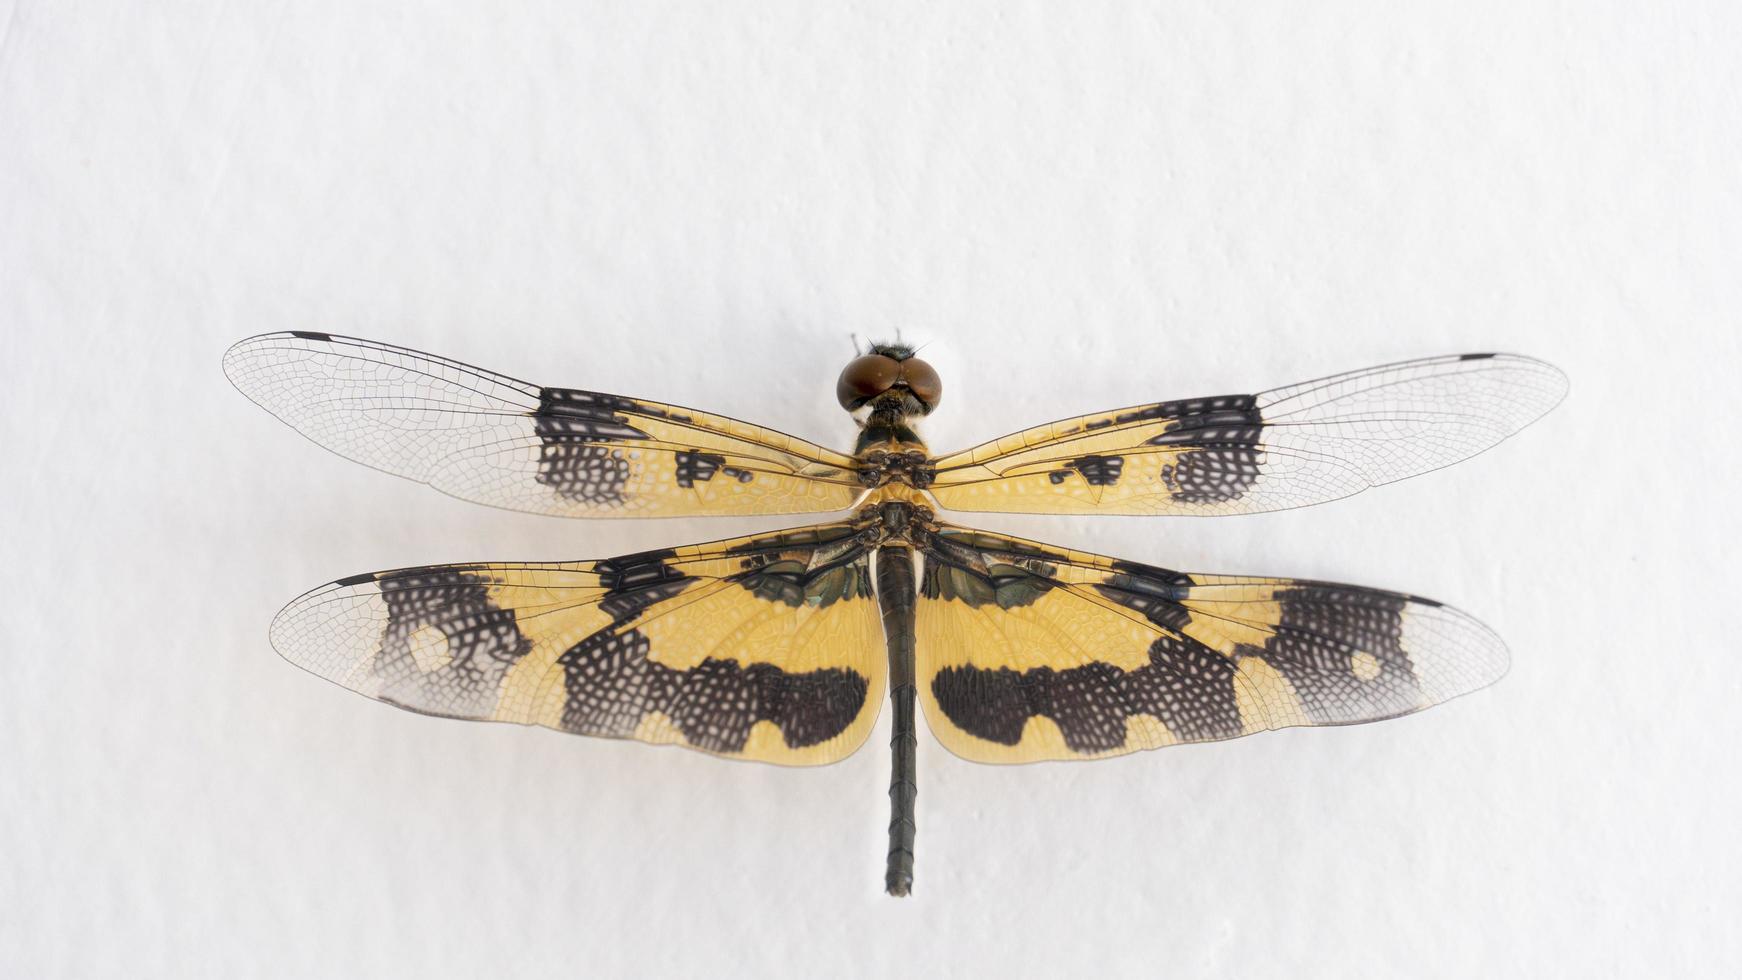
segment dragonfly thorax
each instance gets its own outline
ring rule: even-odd
[[[928,507],[913,501],[921,496],[915,492],[910,499],[880,491],[866,506],[860,508],[855,516],[861,542],[870,549],[893,544],[921,544],[927,534],[937,527],[934,512]]]
[[[931,485],[935,477],[935,470],[929,454],[919,442],[906,445],[918,445],[918,449],[904,449],[901,444],[896,444],[894,451],[886,448],[861,449],[859,475],[862,484],[871,488],[902,486],[916,490],[922,490]]]

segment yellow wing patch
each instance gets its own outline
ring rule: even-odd
[[[427,714],[545,726],[568,732],[684,746],[726,756],[792,765],[823,764],[841,759],[864,743],[881,701],[886,672],[879,613],[868,580],[868,556],[844,523],[594,562],[431,566],[355,577],[316,590],[288,605],[272,625],[273,644],[288,660],[371,697]]]
[[[340,455],[469,500],[529,512],[575,517],[632,517],[814,513],[846,509],[864,492],[851,457],[766,428],[676,406],[591,391],[540,386],[441,357],[372,341],[306,332],[268,334],[242,341],[227,351],[223,367],[239,390],[306,436]]]
[[[932,534],[927,546],[915,625],[920,699],[933,732],[953,753],[981,763],[1089,759],[1188,742],[1215,740],[1291,726],[1348,724],[1408,713],[1491,683],[1505,671],[1507,653],[1493,633],[1463,613],[1421,598],[1330,583],[1186,574],[948,526]]]
[[[1483,451],[1544,414],[1566,394],[1566,378],[1553,366],[1514,354],[1438,357],[1372,368],[1252,395],[1230,395],[1156,403],[1077,417],[1025,430],[932,461],[930,491],[942,507],[959,510],[1065,514],[1224,514],[1268,511],[1326,501],[1428,471]]]
[[[1067,420],[1024,431],[935,461],[936,475],[929,489],[942,507],[955,510],[1069,514],[1078,513],[1167,513],[1176,493],[1191,498],[1194,481],[1202,476],[1190,463],[1212,452],[1230,478],[1238,478],[1243,470],[1255,477],[1262,458],[1252,446],[1209,449],[1148,444],[1150,440],[1163,438],[1181,419],[1153,414],[1164,409],[1156,406]]]

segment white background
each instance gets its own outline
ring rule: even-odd
[[[1511,3],[822,4],[17,3],[0,7],[0,341],[4,564],[0,566],[0,972],[8,976],[442,976],[671,974],[1483,975],[1720,975],[1742,969],[1738,813],[1737,464],[1742,15],[1734,2]],[[322,453],[233,392],[218,370],[222,349],[242,335],[291,328],[375,336],[530,378],[699,406],[845,447],[851,426],[831,400],[852,332],[924,341],[948,388],[926,435],[942,451],[1067,414],[1161,398],[1250,390],[1413,355],[1494,348],[1534,353],[1567,369],[1574,392],[1556,413],[1493,452],[1453,469],[1308,511],[1221,520],[984,518],[984,526],[1182,569],[1329,577],[1432,595],[1474,611],[1509,640],[1516,664],[1501,685],[1425,714],[1376,726],[1276,734],[1083,765],[977,768],[922,737],[917,896],[883,897],[887,712],[867,751],[826,770],[785,770],[529,729],[438,721],[365,701],[287,665],[265,642],[274,610],[307,587],[356,571],[463,559],[580,559],[740,533],[798,521],[564,522],[471,506]]]

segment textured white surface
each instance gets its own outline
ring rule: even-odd
[[[1742,966],[1737,811],[1737,463],[1742,9],[1730,2],[1097,4],[97,3],[18,0],[0,10],[0,471],[6,519],[0,622],[0,975],[398,976],[992,973],[1104,975],[1734,975]],[[1327,577],[1421,592],[1469,608],[1509,640],[1516,666],[1497,688],[1412,718],[1364,728],[1290,732],[1075,766],[974,768],[921,737],[917,897],[880,895],[887,755],[875,747],[829,770],[787,771],[528,729],[443,722],[372,704],[286,665],[266,647],[265,626],[282,602],[331,577],[417,562],[585,557],[746,532],[778,521],[567,523],[474,507],[321,453],[231,391],[217,365],[229,341],[269,329],[313,329],[380,337],[539,380],[692,404],[840,446],[849,430],[829,395],[848,337],[896,330],[929,346],[948,388],[928,436],[941,451],[1070,413],[1158,398],[1257,389],[1411,355],[1497,348],[1532,352],[1568,370],[1574,393],[1549,419],[1475,462],[1309,511],[1205,521],[984,519],[985,526],[1185,569]]]

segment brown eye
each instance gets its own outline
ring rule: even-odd
[[[879,354],[871,354],[860,357],[849,363],[840,375],[837,385],[837,399],[844,408],[852,410],[892,387],[901,376],[901,365],[893,359]]]
[[[935,408],[940,400],[942,387],[939,375],[929,364],[916,358],[910,358],[899,363],[903,374],[901,380],[918,400],[924,405],[927,412]]]

